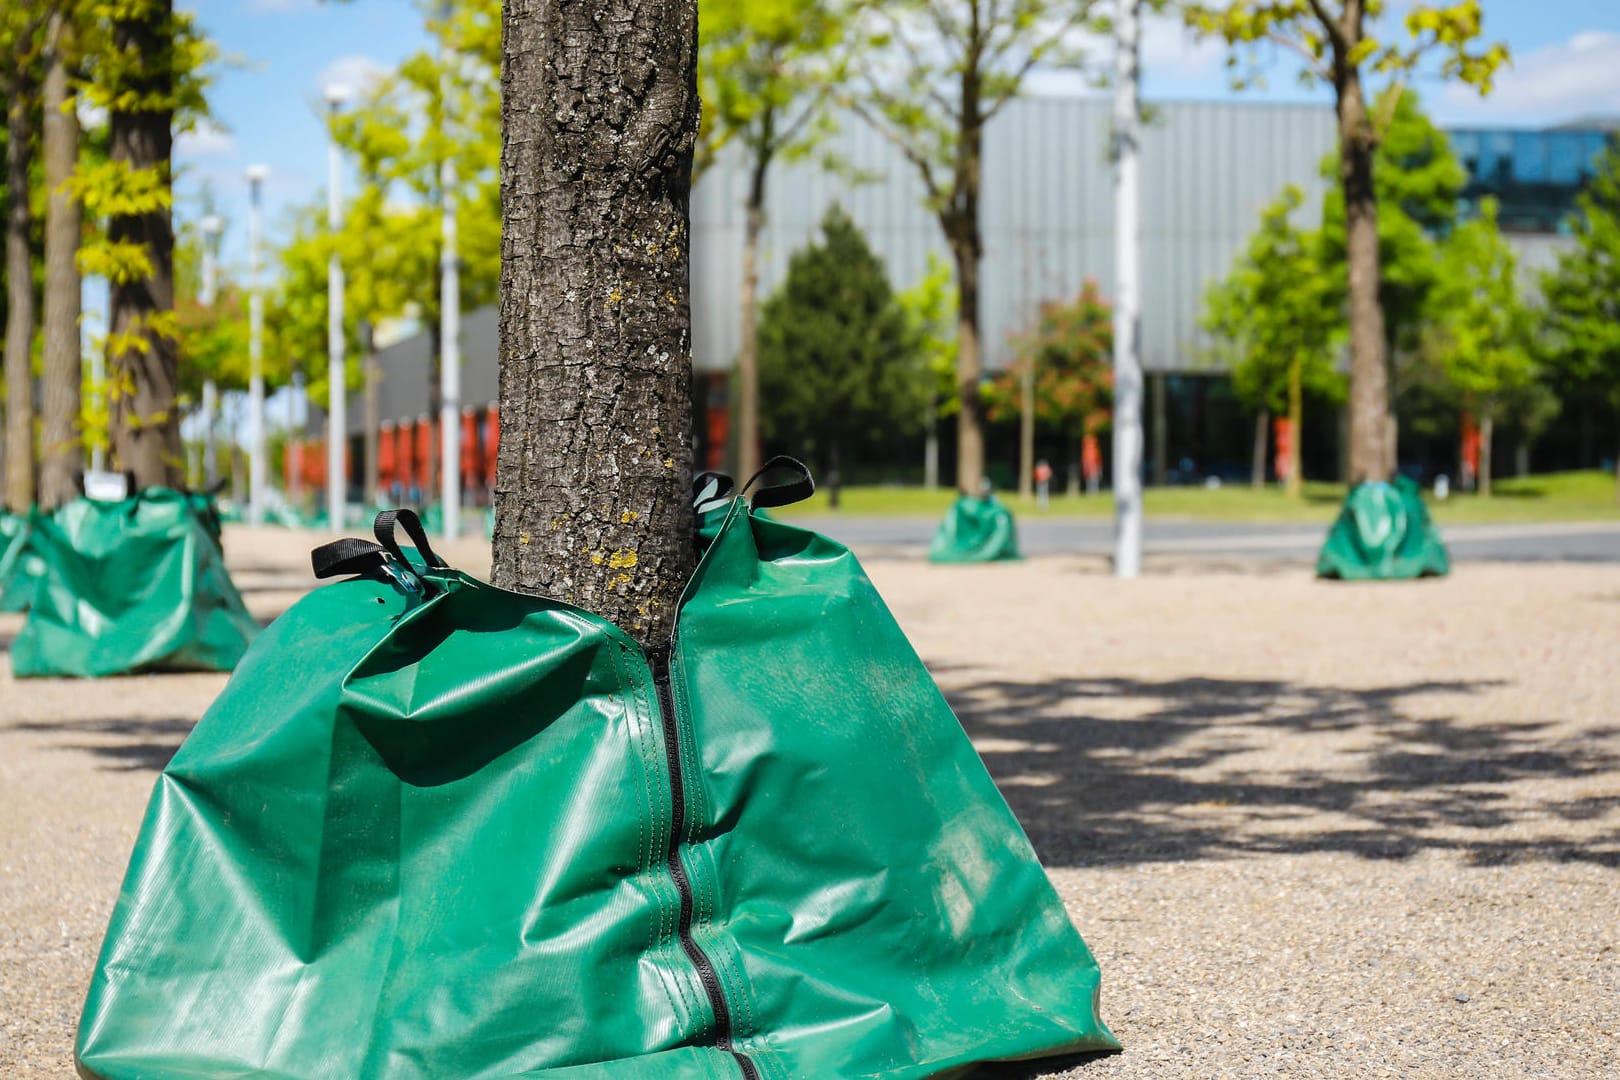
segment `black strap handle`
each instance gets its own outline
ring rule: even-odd
[[[314,548],[310,554],[314,576],[318,579],[354,574],[363,575],[381,567],[388,557],[385,547],[370,541],[354,538],[343,538]]]
[[[729,474],[713,471],[704,471],[694,475],[692,483],[694,509],[701,513],[730,498],[736,483]]]
[[[428,567],[443,568],[448,565],[434,553],[428,540],[427,534],[415,512],[407,508],[380,511],[374,522],[374,533],[381,547],[403,565],[410,565],[395,537],[396,524],[404,530]]]
[[[739,494],[744,496],[757,484],[761,485],[749,501],[750,509],[777,507],[799,502],[810,497],[816,488],[809,467],[796,459],[782,454],[767,461],[742,487]]]

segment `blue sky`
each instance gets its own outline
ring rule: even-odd
[[[182,218],[198,215],[199,193],[206,184],[229,223],[225,260],[239,267],[245,260],[246,190],[242,169],[256,161],[271,166],[266,190],[267,238],[273,242],[283,228],[289,206],[323,198],[326,162],[320,93],[328,82],[359,83],[427,45],[420,8],[413,0],[196,0],[190,7],[228,59],[217,71],[210,96],[217,124],[183,136],[175,154],[182,169],[176,210]],[[1418,84],[1430,108],[1442,122],[1458,125],[1544,125],[1592,115],[1620,115],[1620,0],[1485,0],[1487,37],[1509,43],[1515,66],[1500,76],[1494,96],[1482,102],[1465,88]],[[1156,98],[1223,98],[1231,95],[1219,47],[1190,40],[1174,19],[1150,20],[1144,39],[1145,93]],[[1278,55],[1267,89],[1245,91],[1246,96],[1277,100],[1327,99],[1300,87],[1286,53]],[[1084,84],[1072,75],[1042,73],[1030,85],[1036,93],[1074,93]]]

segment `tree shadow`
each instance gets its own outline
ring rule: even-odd
[[[125,719],[82,721],[41,721],[16,723],[11,730],[69,736],[67,740],[57,744],[59,748],[80,751],[104,760],[102,768],[111,771],[159,771],[165,768],[195,724],[195,719],[177,717],[157,719]],[[104,741],[83,741],[87,735],[104,737]]]
[[[1420,697],[1476,695],[1503,684],[1495,681],[1427,681],[1362,690],[1279,680],[1066,678],[1039,681],[971,680],[965,671],[942,668],[948,698],[1047,866],[1099,866],[1273,853],[1346,852],[1371,860],[1406,858],[1425,850],[1455,850],[1477,865],[1538,859],[1586,861],[1620,868],[1620,841],[1578,827],[1614,809],[1617,797],[1581,794],[1580,784],[1559,784],[1620,772],[1620,727],[1572,729],[1552,722],[1480,722],[1433,715]]]

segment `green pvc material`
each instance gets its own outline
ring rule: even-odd
[[[31,604],[37,583],[44,569],[44,563],[35,549],[33,538],[39,516],[37,509],[32,509],[26,514],[15,514],[0,509],[0,612],[13,613],[25,611]]]
[[[1348,580],[1394,580],[1445,575],[1450,571],[1448,553],[1424,506],[1418,486],[1408,478],[1400,477],[1393,482],[1366,482],[1353,487],[1323,546],[1317,565],[1318,577]]]
[[[557,601],[504,591],[452,570],[388,565],[312,592],[264,632],[158,781],[95,972],[76,1045],[81,1075],[106,1080],[452,1080],[674,1080],[959,1077],[974,1063],[1118,1048],[1097,1014],[1098,967],[952,712],[852,554],[821,535],[751,515],[733,500],[683,595],[667,682],[662,661],[605,620]]]
[[[115,503],[78,498],[37,523],[32,544],[45,565],[27,618],[10,651],[14,675],[94,677],[153,670],[231,670],[259,630],[226,571],[215,528],[199,511],[203,497],[166,489],[150,489]]]
[[[972,496],[963,495],[953,504],[935,534],[929,552],[930,561],[938,563],[962,563],[1020,559],[1014,519],[1009,509],[992,495]]]

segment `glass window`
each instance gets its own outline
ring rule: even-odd
[[[1497,188],[1512,178],[1511,160],[1513,145],[1513,135],[1507,132],[1482,133],[1480,140],[1479,166],[1476,177],[1482,184]]]
[[[1512,176],[1520,182],[1544,182],[1549,179],[1547,154],[1548,146],[1546,135],[1538,132],[1520,132],[1512,134]]]
[[[1554,132],[1546,135],[1548,156],[1547,178],[1554,184],[1573,186],[1580,182],[1585,164],[1582,153],[1584,139],[1579,132]]]

